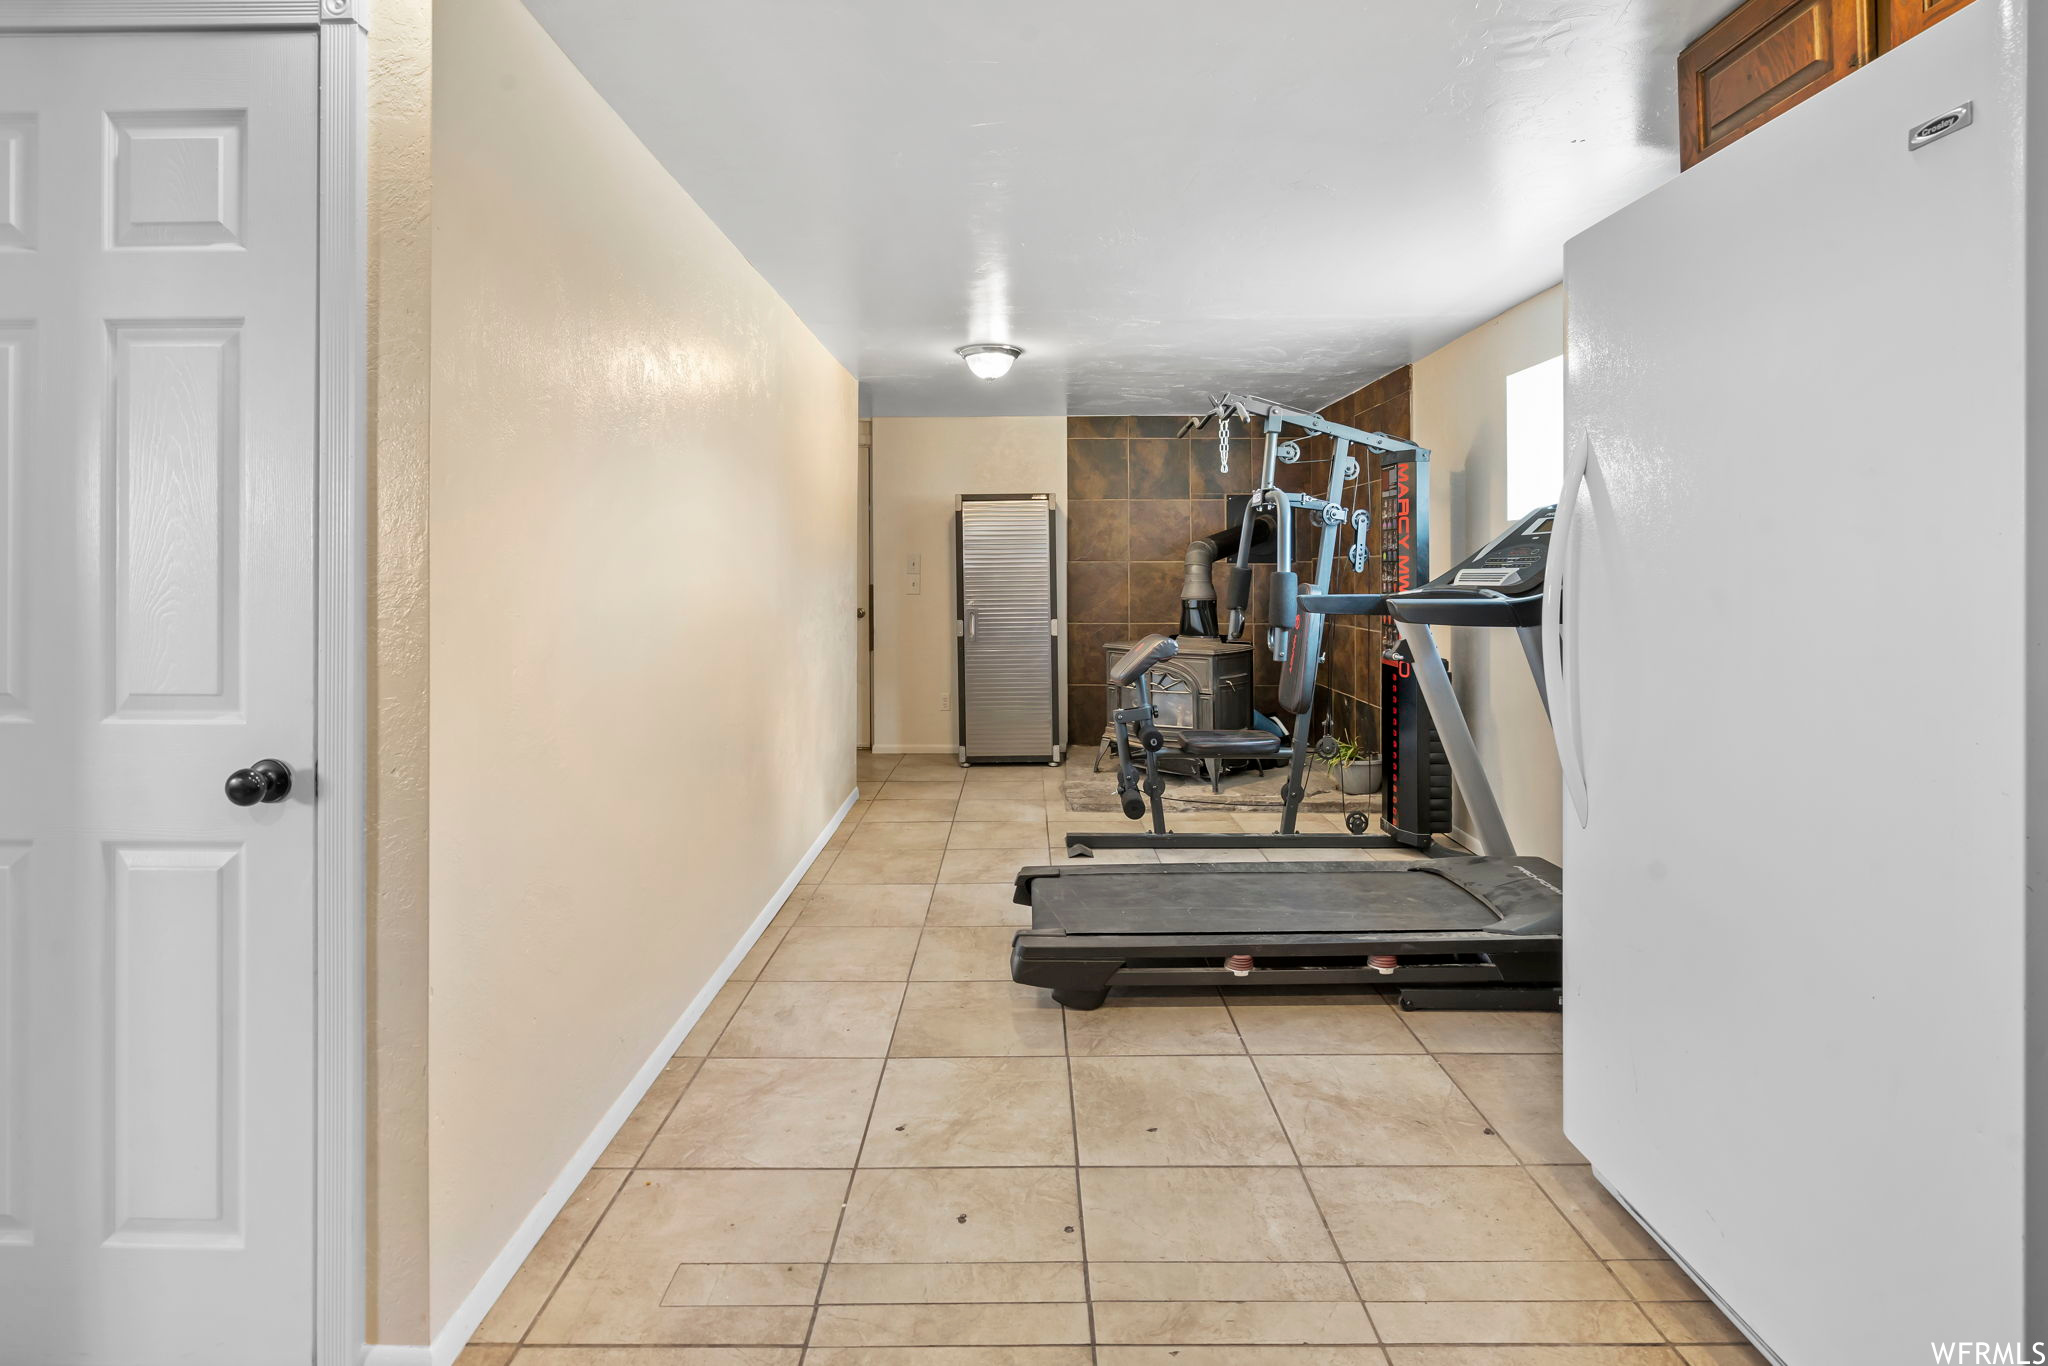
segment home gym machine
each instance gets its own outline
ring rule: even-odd
[[[1242,637],[1252,587],[1254,547],[1261,527],[1269,528],[1275,552],[1266,643],[1281,671],[1278,703],[1295,718],[1285,748],[1288,770],[1278,831],[1271,834],[1174,833],[1167,828],[1159,761],[1168,741],[1154,723],[1149,677],[1155,667],[1179,652],[1174,639],[1153,635],[1135,644],[1110,670],[1109,683],[1120,692],[1135,685],[1136,704],[1112,712],[1120,805],[1131,820],[1151,814],[1150,831],[1070,832],[1065,842],[1069,857],[1089,857],[1095,849],[1387,848],[1416,842],[1411,838],[1370,834],[1364,813],[1352,813],[1350,834],[1299,832],[1298,814],[1307,789],[1308,744],[1326,615],[1380,615],[1385,600],[1378,594],[1331,595],[1330,587],[1345,527],[1353,533],[1347,560],[1359,574],[1367,569],[1372,511],[1343,507],[1344,490],[1361,472],[1354,445],[1371,450],[1388,466],[1414,470],[1429,453],[1412,442],[1355,428],[1253,396],[1231,394],[1181,429],[1181,435],[1217,423],[1219,461],[1228,473],[1231,422],[1263,418],[1263,447],[1259,486],[1247,501],[1227,587],[1228,641]],[[1273,758],[1283,754],[1283,738],[1268,729],[1180,730],[1173,751],[1181,757],[1216,761]],[[1325,497],[1279,488],[1277,467],[1302,460],[1301,439],[1319,434],[1333,442]],[[1313,573],[1305,591],[1295,567],[1293,536],[1297,512],[1319,530]],[[1318,752],[1334,753],[1334,741],[1326,737]],[[1288,439],[1290,427],[1303,435]]]
[[[1553,508],[1524,516],[1504,534],[1421,588],[1384,596],[1472,817],[1481,855],[1401,862],[1153,864],[1027,868],[1018,873],[1014,900],[1032,910],[1032,926],[1014,938],[1011,969],[1017,982],[1050,988],[1059,1004],[1080,1010],[1099,1007],[1112,985],[1256,985],[1370,983],[1397,987],[1404,1008],[1538,1009],[1557,1005],[1562,941],[1562,872],[1553,862],[1516,854],[1430,629],[1434,625],[1517,630],[1542,695],[1541,651],[1536,639]],[[1302,624],[1347,607],[1335,594],[1298,594],[1295,606]],[[1137,678],[1148,654],[1163,659],[1172,641],[1152,636],[1118,670]],[[1142,734],[1140,717],[1126,717],[1124,727]]]

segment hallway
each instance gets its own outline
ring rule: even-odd
[[[1055,769],[957,767],[949,756],[860,756],[861,801],[484,1321],[459,1366],[1443,1366],[1751,1366],[1760,1359],[1601,1189],[1559,1129],[1559,1016],[1398,1012],[1373,991],[1121,993],[1097,1013],[1066,1013],[1008,978],[1008,942],[1026,913],[1009,900],[1017,866],[1054,857],[1064,832],[1117,819],[1067,810]]]

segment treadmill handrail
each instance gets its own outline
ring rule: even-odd
[[[1386,596],[1386,612],[1396,620],[1413,623],[1470,626],[1494,625],[1507,627],[1525,624],[1518,618],[1540,612],[1544,598],[1542,592],[1512,597],[1487,589],[1425,588]],[[1432,606],[1448,610],[1433,613]]]
[[[1304,613],[1349,616],[1374,616],[1384,614],[1388,595],[1367,593],[1345,594],[1323,594],[1301,593],[1297,599],[1298,608]]]

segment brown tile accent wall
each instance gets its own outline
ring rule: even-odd
[[[1103,646],[1112,640],[1173,629],[1178,619],[1183,557],[1190,539],[1221,528],[1224,516],[1223,492],[1250,490],[1257,470],[1237,460],[1228,488],[1215,472],[1215,442],[1175,438],[1184,418],[1151,416],[1070,417],[1068,425],[1069,709],[1071,742],[1088,753],[1100,739],[1105,722]]]
[[[1332,620],[1326,631],[1326,664],[1318,687],[1318,731],[1325,722],[1341,737],[1356,738],[1369,753],[1379,748],[1380,722],[1379,710],[1380,659],[1386,622],[1376,618],[1348,622]],[[1405,440],[1415,440],[1411,419],[1411,370],[1404,366],[1321,410],[1321,415],[1333,421]],[[1333,581],[1337,592],[1380,592],[1376,553],[1363,576],[1356,574],[1341,560]],[[1380,472],[1376,457],[1360,451],[1364,492],[1355,484],[1346,490],[1346,507],[1359,507],[1377,486]],[[1331,442],[1320,438],[1306,445],[1311,458],[1329,459]],[[1328,480],[1326,463],[1321,466],[1320,480]]]
[[[1070,742],[1084,754],[1094,750],[1106,721],[1102,648],[1108,641],[1173,630],[1178,619],[1183,557],[1190,539],[1224,528],[1226,494],[1248,492],[1257,483],[1259,436],[1235,429],[1230,474],[1219,472],[1213,432],[1200,439],[1176,439],[1183,417],[1097,416],[1068,419],[1068,624]],[[1322,685],[1319,689],[1316,732],[1327,724],[1375,749],[1378,735],[1379,626],[1330,623]],[[1404,367],[1322,410],[1332,420],[1408,439],[1410,372]],[[1284,487],[1321,492],[1328,482],[1328,441],[1307,443],[1305,460],[1280,472]],[[1260,642],[1254,657],[1254,702],[1262,710],[1276,714],[1278,671]],[[1362,584],[1341,561],[1335,580],[1337,591],[1372,591],[1376,570],[1369,567]],[[1250,617],[1263,624],[1269,568],[1259,568]],[[1361,452],[1365,489],[1377,486],[1378,466]],[[1361,495],[1355,485],[1347,491],[1347,506],[1356,506]],[[1227,570],[1218,566],[1219,593]],[[1313,569],[1306,557],[1298,570]]]

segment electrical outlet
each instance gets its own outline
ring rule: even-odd
[[[913,578],[921,576],[921,553],[911,553],[907,559],[906,574]]]
[[[921,595],[921,578],[916,575],[911,575],[906,580],[905,595]]]
[[[939,696],[938,709],[942,712],[950,712],[950,695],[943,693]]]

